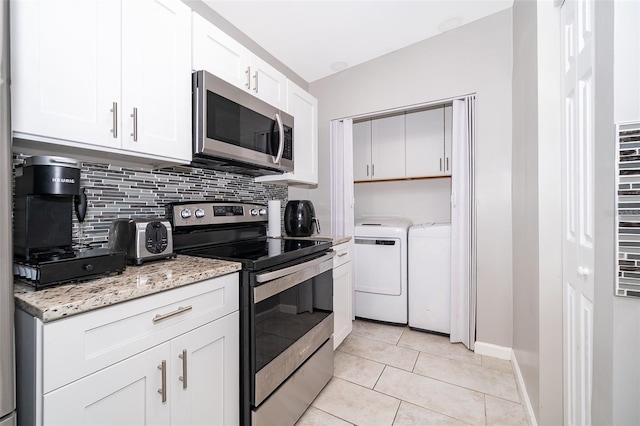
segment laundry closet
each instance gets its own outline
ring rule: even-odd
[[[414,328],[450,335],[451,206],[452,147],[452,104],[448,102],[365,117],[353,120],[353,161],[355,236],[355,294],[354,311],[356,317],[399,324],[406,324]]]

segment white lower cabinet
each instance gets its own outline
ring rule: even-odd
[[[239,331],[238,274],[234,273],[47,323],[41,321],[20,310],[16,311],[16,339],[17,355],[21,360],[17,376],[19,392],[18,407],[24,414],[18,424],[53,425],[203,425],[239,425]]]
[[[333,276],[334,290],[333,299],[334,321],[334,351],[352,331],[352,297],[353,275],[351,257],[351,241],[334,246],[333,249],[336,253],[334,257]]]

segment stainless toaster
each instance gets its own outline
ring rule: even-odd
[[[132,264],[139,265],[146,261],[172,257],[177,257],[173,250],[173,242],[171,226],[168,220],[160,219],[146,218],[144,219],[119,219],[112,222],[109,232],[108,242],[111,249],[126,252],[127,261]]]

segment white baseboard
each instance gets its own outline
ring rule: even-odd
[[[537,423],[529,397],[525,386],[524,381],[515,353],[511,349],[511,359],[513,367],[515,372],[517,385],[521,400],[525,409],[526,414],[530,425],[533,426],[537,426]]]
[[[481,355],[489,356],[505,360],[512,360],[512,348],[500,346],[488,343],[480,342],[476,341],[474,347],[474,352]]]
[[[520,397],[526,413],[530,426],[537,426],[537,422],[533,410],[524,382],[524,380],[516,356],[512,349],[512,348],[500,346],[488,343],[475,341],[474,352],[481,355],[489,356],[505,360],[510,360],[514,368],[516,381]]]

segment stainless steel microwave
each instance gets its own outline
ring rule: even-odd
[[[290,115],[217,77],[205,71],[195,71],[193,75],[193,143],[194,149],[192,165],[254,176],[288,172],[294,170],[294,118]]]

